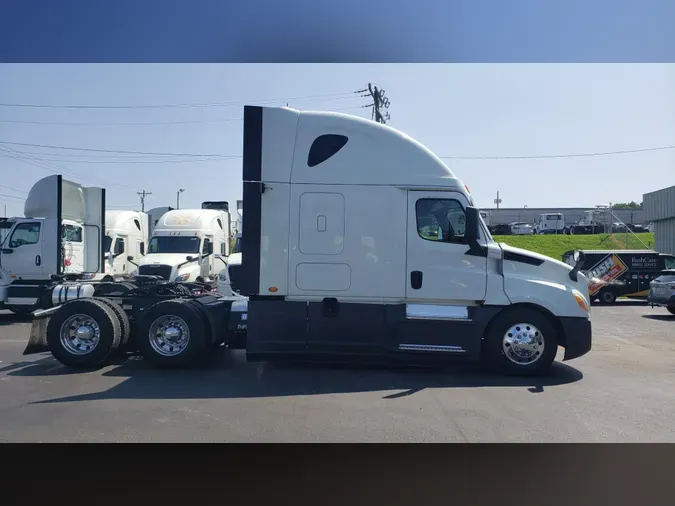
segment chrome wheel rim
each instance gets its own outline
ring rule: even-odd
[[[100,327],[96,321],[90,316],[82,314],[76,314],[66,319],[61,326],[60,331],[60,341],[63,348],[71,354],[76,355],[85,355],[92,352],[97,346],[100,341]]]
[[[170,315],[164,315],[156,319],[152,324],[149,331],[149,339],[152,349],[157,353],[163,356],[169,357],[176,356],[184,352],[189,343],[190,337],[190,332],[187,323],[182,319],[176,316]]]
[[[508,329],[503,338],[503,352],[508,359],[515,364],[520,365],[529,365],[534,363],[541,357],[545,347],[544,337],[540,330],[534,325],[527,323],[518,323]]]

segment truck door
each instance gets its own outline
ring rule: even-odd
[[[128,242],[126,236],[116,236],[115,239],[113,253],[113,263],[112,270],[114,274],[125,274],[127,271],[127,263],[128,265],[127,256],[129,256],[126,246]]]
[[[37,220],[18,221],[10,232],[2,248],[2,267],[14,279],[44,279],[42,263],[42,245],[41,240],[42,230],[42,222]]]
[[[204,238],[201,255],[200,264],[200,272],[202,277],[205,278],[212,275],[214,266],[213,263],[214,258],[213,251],[213,238],[210,236]]]
[[[464,237],[466,220],[465,209],[469,204],[465,196],[458,192],[442,192],[408,191],[407,265],[406,296],[407,301],[435,305],[470,305],[485,299],[487,286],[487,257],[469,254],[470,249]]]

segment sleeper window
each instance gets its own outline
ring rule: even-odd
[[[419,199],[416,203],[416,214],[417,228],[419,236],[426,240],[461,244],[465,244],[466,217],[465,212],[461,204],[456,199]]]

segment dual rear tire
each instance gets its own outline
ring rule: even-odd
[[[107,364],[120,348],[130,342],[131,326],[128,316],[118,304],[104,298],[87,298],[72,301],[65,304],[49,319],[46,331],[47,344],[53,356],[63,365],[76,369],[97,369]],[[204,358],[211,347],[210,333],[200,309],[192,301],[179,299],[160,302],[150,307],[135,329],[135,343],[144,357],[156,366],[167,368],[183,368],[195,366]]]

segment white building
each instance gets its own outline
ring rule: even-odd
[[[662,253],[675,254],[675,185],[661,190],[643,194],[643,205],[645,212],[646,219],[651,222],[654,222],[655,246],[655,250]]]

